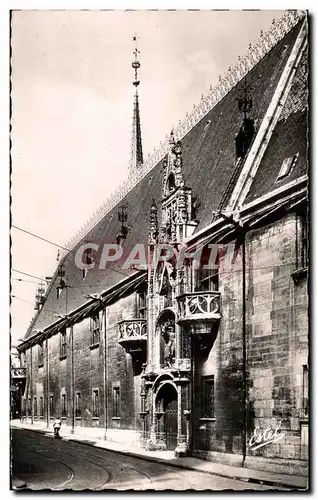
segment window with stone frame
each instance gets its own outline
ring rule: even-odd
[[[303,374],[302,393],[302,406],[303,416],[308,416],[308,397],[309,393],[308,388],[308,367],[307,365],[303,365]]]
[[[91,345],[95,346],[99,344],[100,340],[100,319],[98,314],[90,318],[90,323],[91,341]]]
[[[66,331],[65,329],[60,332],[60,359],[63,359],[67,357],[67,338]]]
[[[44,350],[43,345],[42,343],[38,345],[38,367],[42,367],[44,362]]]
[[[82,417],[81,416],[81,392],[76,392],[75,399],[75,416],[78,418]]]
[[[37,402],[37,398],[38,397],[34,396],[33,401],[33,414],[36,418],[38,414]]]
[[[195,291],[218,291],[219,285],[218,269],[205,269],[202,267],[198,269],[197,282]]]
[[[190,290],[194,292],[205,291],[219,291],[219,276],[218,269],[219,253],[222,249],[218,249],[218,253],[216,255],[213,263],[209,260],[213,259],[211,254],[212,250],[207,246],[203,248],[202,252],[198,258],[200,260],[193,259],[191,263],[191,267],[189,268]]]
[[[22,415],[25,416],[27,415],[27,402],[26,398],[23,398],[22,405]]]
[[[147,292],[146,287],[144,287],[137,291],[135,296],[136,298],[136,307],[137,319],[145,319],[146,317],[147,303]]]
[[[202,402],[201,400],[202,416],[204,418],[215,418],[215,382],[214,375],[209,376],[201,376],[201,390]]]
[[[113,389],[113,395],[112,393],[113,399],[112,403],[113,409],[113,417],[117,418],[120,417],[120,387],[118,386],[114,386]]]
[[[54,409],[55,411],[54,404],[54,396],[52,395],[50,395],[49,408],[50,413],[50,417],[53,418],[54,416]]]
[[[94,418],[99,418],[99,391],[98,389],[94,389],[92,392],[93,414],[92,412],[93,419]]]
[[[66,393],[62,393],[61,396],[61,416],[65,418],[67,417],[67,404]]]
[[[300,237],[299,266],[300,268],[304,268],[308,267],[308,222],[307,217],[308,219],[308,215],[305,210],[300,214],[299,218],[300,222],[300,232],[301,230]]]
[[[39,416],[42,417],[44,416],[44,412],[43,397],[40,397],[39,400]]]

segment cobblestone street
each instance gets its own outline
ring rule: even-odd
[[[12,475],[25,482],[28,488],[38,490],[49,488],[54,490],[67,489],[81,490],[86,489],[102,490],[107,489],[117,489],[121,490],[132,489],[140,490],[145,489],[163,490],[167,489],[180,490],[194,489],[201,490],[254,490],[267,490],[272,488],[268,486],[263,486],[192,471],[183,470],[119,454],[105,450],[90,447],[84,444],[62,440],[56,440],[51,437],[23,430],[12,429]]]

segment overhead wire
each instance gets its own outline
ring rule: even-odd
[[[24,229],[12,224],[11,228],[12,227],[31,236],[41,240],[45,242],[55,246],[61,249],[68,251],[68,252],[76,255],[77,251],[69,249],[52,241],[42,237],[36,234]],[[127,274],[111,266],[107,265],[107,268],[124,276],[127,277]],[[94,261],[98,264],[100,264],[100,261],[96,260]]]

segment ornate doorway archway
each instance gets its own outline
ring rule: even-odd
[[[159,431],[161,439],[165,442],[167,450],[174,450],[177,446],[177,425],[178,414],[177,391],[173,384],[167,382],[159,389],[157,397],[157,403],[156,405],[158,413],[163,415],[159,422]]]

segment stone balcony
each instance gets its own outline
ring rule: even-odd
[[[118,342],[125,349],[127,353],[131,354],[134,360],[139,360],[140,362],[144,362],[146,357],[147,337],[147,328],[146,319],[130,319],[128,320],[124,320],[118,323]]]
[[[11,370],[11,378],[14,379],[25,379],[26,377],[26,367],[12,367]]]
[[[221,317],[221,297],[220,292],[214,291],[194,292],[186,293],[177,297],[178,305],[178,324],[183,328],[189,331],[192,337],[198,344],[200,349],[203,350],[210,349],[215,341]]]
[[[214,291],[204,291],[200,292],[192,292],[181,295],[177,298],[178,304],[178,311],[179,315],[178,322],[180,324],[184,323],[211,322],[220,320],[221,316],[221,299],[220,292]]]

